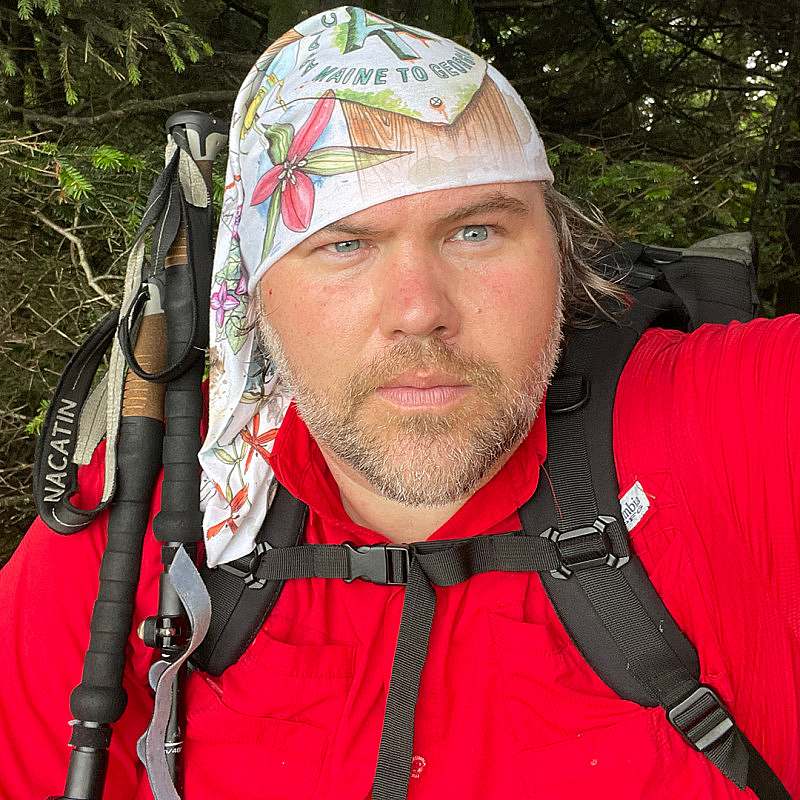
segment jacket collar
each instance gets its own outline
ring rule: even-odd
[[[270,463],[279,482],[321,518],[321,541],[328,543],[354,542],[358,544],[386,543],[388,539],[381,534],[359,525],[351,520],[343,507],[338,486],[317,444],[292,403],[287,412],[273,446]],[[428,537],[430,541],[514,530],[520,527],[516,512],[534,493],[539,479],[540,468],[545,458],[547,445],[545,417],[542,406],[530,432],[497,474],[470,497],[456,513]]]

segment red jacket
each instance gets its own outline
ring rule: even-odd
[[[622,492],[639,480],[652,507],[632,531],[633,543],[664,601],[700,653],[703,680],[717,689],[739,724],[797,798],[800,792],[800,316],[740,325],[706,326],[692,335],[653,329],[638,344],[621,377],[615,408],[614,452]],[[662,713],[620,699],[597,678],[565,634],[536,575],[491,573],[437,591],[437,610],[419,697],[410,800],[537,798],[746,798],[704,758],[689,748]],[[195,672],[188,681],[184,800],[364,800],[370,793],[404,588],[318,579],[288,581],[273,612],[245,656],[219,679]],[[0,702],[0,797],[21,800],[61,793],[66,769],[70,691],[79,680],[104,537],[103,519],[76,537],[59,537],[36,521],[0,577],[0,648],[4,661]],[[284,484],[310,507],[306,536],[311,542],[383,542],[384,537],[351,523],[343,510],[337,488],[304,424],[291,410],[274,445],[273,466]],[[462,537],[519,528],[515,510],[534,492],[546,446],[543,418],[501,471],[431,538]],[[133,746],[148,720],[149,696],[145,674],[152,654],[132,635],[127,673],[128,710],[115,728],[106,798],[151,798]],[[155,611],[159,554],[154,540],[147,538],[135,622]],[[101,453],[82,473],[82,503],[88,503],[101,491]]]

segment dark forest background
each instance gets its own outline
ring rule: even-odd
[[[601,209],[621,236],[674,247],[723,232],[752,230],[757,241],[762,307],[767,316],[800,309],[800,3],[741,0],[531,0],[522,3],[497,0],[395,0],[364,4],[371,10],[451,37],[492,61],[516,86],[540,127],[562,192]],[[121,287],[125,248],[137,224],[150,183],[163,158],[163,124],[170,112],[191,106],[226,116],[240,82],[265,46],[300,19],[338,5],[301,0],[109,0],[0,0],[0,364],[0,563],[33,517],[29,486],[35,434],[51,390],[70,352],[116,299]]]

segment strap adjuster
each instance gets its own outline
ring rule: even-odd
[[[615,550],[613,541],[607,529],[613,524],[618,524],[616,518],[608,516],[599,516],[591,525],[565,531],[549,528],[541,533],[541,537],[549,539],[555,544],[560,561],[559,567],[549,572],[554,578],[567,579],[575,572],[593,567],[604,565],[615,568],[623,566],[630,560],[627,548],[621,551]]]
[[[349,583],[356,579],[363,579],[374,583],[386,585],[407,585],[410,566],[410,555],[407,547],[396,545],[374,545],[354,546],[349,542],[344,542],[343,546],[347,552],[348,575],[344,580]]]
[[[668,710],[667,715],[670,722],[683,738],[697,750],[703,752],[718,742],[734,727],[734,723],[718,696],[710,686],[701,685],[687,697],[672,708]]]
[[[266,583],[264,579],[256,579],[256,574],[263,554],[268,550],[272,549],[268,543],[264,542],[258,542],[255,546],[254,550],[244,556],[229,563],[220,564],[217,568],[223,571],[227,572],[244,581],[245,586],[249,589],[257,590],[263,588]]]

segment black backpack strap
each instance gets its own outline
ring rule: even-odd
[[[112,343],[117,326],[119,312],[115,310],[103,318],[71,358],[61,376],[47,413],[37,444],[33,476],[33,496],[37,511],[42,520],[54,531],[66,535],[80,531],[108,505],[108,499],[91,509],[78,508],[70,502],[70,497],[77,489],[78,464],[74,461],[78,444],[80,416],[98,370]]]
[[[519,512],[527,534],[548,537],[558,545],[563,560],[559,568],[541,573],[543,584],[562,622],[586,659],[602,679],[622,697],[646,706],[663,706],[672,725],[692,747],[702,753],[740,788],[751,787],[762,800],[790,797],[775,774],[744,737],[711,687],[700,684],[698,655],[662,603],[636,555],[629,550],[619,502],[612,443],[613,404],[619,375],[641,332],[659,313],[657,297],[649,293],[625,324],[572,333],[547,399],[548,454],[536,494]]]
[[[240,658],[252,642],[277,601],[284,584],[284,580],[254,581],[262,554],[273,548],[283,548],[297,545],[302,539],[306,519],[307,507],[288,492],[281,484],[277,483],[276,493],[257,538],[255,549],[249,554],[230,563],[211,568],[203,566],[200,571],[211,597],[212,613],[209,629],[203,641],[191,658],[192,665],[213,675],[218,675]]]

